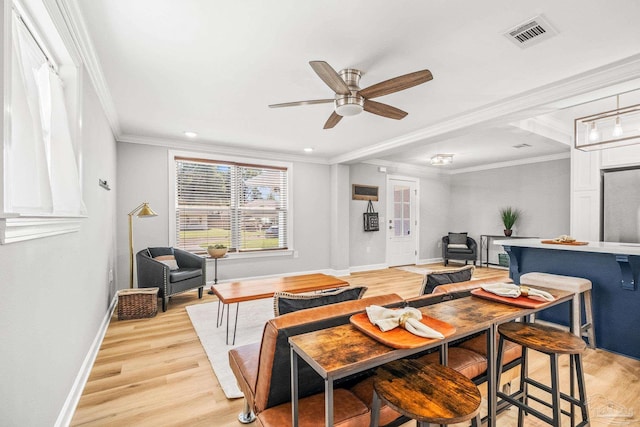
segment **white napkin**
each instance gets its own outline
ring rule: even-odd
[[[522,295],[535,300],[546,301],[554,301],[555,299],[551,294],[545,291],[528,287],[524,285],[520,286],[508,283],[496,283],[494,284],[489,284],[482,286],[483,290],[502,296],[516,298]]]
[[[403,326],[408,331],[415,335],[427,338],[433,338],[444,339],[443,334],[427,326],[421,322],[422,316],[421,311],[415,308],[409,307],[402,309],[389,309],[375,305],[366,307],[367,315],[372,324],[376,325],[384,332],[391,330],[399,326]],[[404,325],[400,325],[403,321]]]

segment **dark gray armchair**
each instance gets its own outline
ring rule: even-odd
[[[158,247],[144,249],[136,254],[138,288],[159,287],[158,295],[162,300],[162,310],[166,311],[168,301],[171,296],[198,288],[198,297],[202,298],[205,282],[206,258],[191,253],[180,249],[169,247]],[[175,269],[170,269],[170,265],[153,258],[162,257],[165,262],[167,258],[175,257]]]
[[[475,265],[478,257],[478,250],[476,241],[472,238],[467,236],[467,233],[449,233],[448,236],[444,236],[442,239],[442,256],[445,266],[447,266],[449,259],[458,260],[464,260],[466,265],[468,261],[473,261],[473,265]]]

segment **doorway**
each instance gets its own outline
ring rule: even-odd
[[[386,223],[387,239],[387,265],[394,266],[417,264],[418,256],[418,191],[419,182],[415,178],[387,176],[387,219]]]

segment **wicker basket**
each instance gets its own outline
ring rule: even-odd
[[[150,288],[126,289],[118,291],[118,320],[124,320],[155,317],[157,313],[157,296],[159,289],[158,287]]]

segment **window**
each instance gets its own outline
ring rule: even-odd
[[[173,156],[175,171],[175,246],[194,253],[204,253],[209,245],[222,244],[228,247],[230,252],[249,252],[288,249],[290,213],[288,195],[290,166],[279,164],[251,164],[222,160]]]
[[[76,231],[80,229],[80,219],[87,214],[83,201],[80,141],[81,90],[80,83],[81,64],[78,53],[73,46],[67,45],[61,31],[59,16],[39,2],[30,2],[28,10],[17,1],[12,1],[10,10],[5,7],[3,21],[9,24],[2,29],[8,54],[4,56],[8,64],[2,71],[4,86],[2,94],[5,110],[0,125],[3,133],[0,175],[0,243],[4,244]]]

